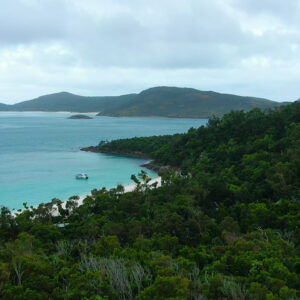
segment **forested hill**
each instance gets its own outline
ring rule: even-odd
[[[8,105],[1,103],[0,104],[0,111],[4,111],[9,110],[9,105]]]
[[[265,113],[258,109],[254,109],[250,112],[238,111],[234,111],[226,115],[222,118],[211,118],[208,123],[207,127],[203,126],[197,129],[191,128],[188,133],[184,134],[135,138],[116,140],[109,142],[102,142],[97,146],[90,149],[96,152],[125,154],[135,156],[144,155],[148,157],[152,157],[158,164],[174,166],[184,168],[190,168],[196,165],[201,157],[205,157],[210,153],[209,159],[213,161],[223,158],[225,163],[228,158],[227,151],[229,151],[226,147],[231,147],[229,154],[238,159],[237,154],[244,155],[253,152],[258,143],[265,144],[264,150],[269,152],[271,145],[275,150],[280,152],[282,148],[278,147],[287,139],[279,140],[286,134],[287,126],[293,126],[299,123],[299,114],[300,100],[292,104],[280,107]],[[281,146],[288,146],[286,143]]]
[[[122,116],[145,116],[178,117],[207,118],[213,116],[220,116],[233,110],[243,110],[248,111],[256,107],[263,109],[271,108],[279,105],[279,103],[265,99],[252,97],[246,97],[227,94],[218,93],[210,91],[201,91],[189,88],[165,87],[155,87],[143,91],[135,97],[127,102],[115,107],[103,110],[99,115]]]
[[[247,113],[238,111],[210,120],[207,127],[190,129],[188,133],[180,135],[130,139],[101,144],[99,148],[130,152],[141,151],[152,157],[159,163],[181,167],[182,175],[171,173],[163,175],[161,187],[155,188],[144,184],[148,179],[145,173],[131,177],[137,184],[135,191],[125,193],[122,185],[108,191],[104,188],[92,191],[81,206],[77,207],[77,197],[71,197],[64,208],[58,199],[30,210],[26,209],[14,218],[8,209],[2,207],[0,217],[0,298],[5,300],[16,299],[76,299],[96,300],[113,299],[160,300],[171,299],[184,300],[217,299],[273,300],[300,299],[299,227],[300,223],[300,103],[298,102],[265,113],[257,109]],[[58,208],[56,216],[52,214],[54,204]]]
[[[9,110],[14,111],[61,111],[84,112],[98,112],[104,109],[112,108],[115,106],[120,105],[132,98],[136,94],[132,94],[119,96],[88,97],[76,95],[66,92],[63,92],[42,96],[32,100],[25,101],[12,105],[5,105],[3,108],[0,104],[0,109],[5,111]]]
[[[243,110],[248,111],[256,107],[263,109],[279,106],[278,102],[252,97],[245,97],[233,95],[201,91],[189,88],[163,87],[156,87],[145,90],[138,94],[131,94],[119,96],[101,97],[85,97],[65,92],[42,96],[33,100],[25,101],[12,105],[0,105],[0,110],[5,111],[61,111],[84,112],[99,112],[99,115],[110,116],[141,116],[148,117],[152,116],[169,117],[179,117],[206,118],[213,115],[220,116],[233,110]]]

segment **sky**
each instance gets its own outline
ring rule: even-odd
[[[278,101],[291,101],[300,98],[300,0],[124,0],[1,0],[0,13],[0,103],[14,103],[47,94],[64,91],[87,96],[116,95],[139,92],[154,86],[168,86],[191,87],[199,89],[243,95],[262,97]]]

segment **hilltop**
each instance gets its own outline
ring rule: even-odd
[[[211,91],[202,91],[190,88],[166,87],[155,87],[143,91],[138,94],[130,94],[118,96],[103,96],[87,97],[64,92],[46,95],[30,100],[21,102],[13,105],[0,104],[0,111],[62,111],[83,112],[99,112],[98,116],[111,116],[118,117],[122,116],[137,117],[149,117],[153,116],[162,117],[176,117],[207,118],[213,115],[220,116],[233,110],[243,110],[248,111],[254,108],[267,109],[275,107],[280,105],[280,103],[266,99],[254,97],[249,97],[218,93]]]
[[[254,108],[268,109],[280,105],[277,102],[265,99],[253,97],[247,97],[228,94],[224,94],[211,91],[202,91],[190,88],[164,87],[155,87],[143,91],[135,97],[127,102],[115,107],[106,109],[98,115],[123,116],[142,116],[181,117],[189,117],[196,118],[198,117],[207,118],[213,115],[220,116],[233,110],[243,110],[248,111]]]
[[[71,93],[65,92],[56,93],[42,96],[34,99],[25,101],[12,105],[5,105],[4,103],[2,107],[0,103],[0,110],[7,111],[61,111],[84,112],[97,112],[102,110],[105,108],[112,108],[116,105],[120,105],[128,100],[132,95],[112,96],[105,96],[89,97],[77,95]]]

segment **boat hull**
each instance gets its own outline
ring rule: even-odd
[[[81,179],[85,180],[88,179],[88,175],[84,173],[82,174],[78,174],[74,177],[77,179]]]

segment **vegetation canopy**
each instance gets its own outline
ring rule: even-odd
[[[98,151],[141,152],[153,158],[157,164],[173,166],[181,169],[181,174],[169,173],[163,175],[161,187],[155,188],[146,184],[147,176],[144,172],[131,178],[138,184],[135,191],[125,193],[122,185],[110,190],[93,190],[81,206],[76,205],[78,197],[71,197],[64,208],[58,199],[18,213],[15,218],[7,208],[2,207],[0,217],[0,299],[144,299],[298,299],[300,263],[299,257],[300,187],[299,181],[300,153],[300,102],[295,103],[266,112],[256,109],[249,112],[234,111],[221,118],[212,118],[206,127],[192,128],[185,134],[155,137],[127,139],[100,143]],[[59,214],[52,214],[55,206]]]

